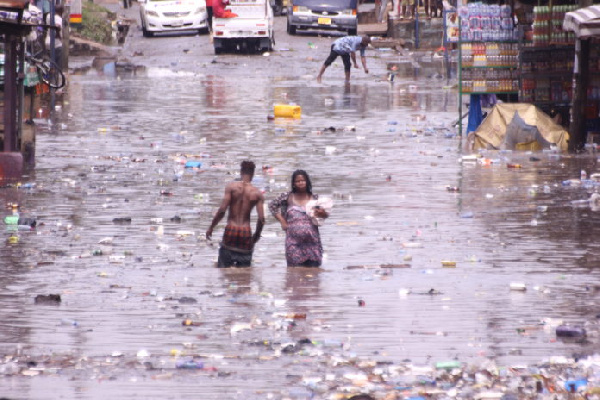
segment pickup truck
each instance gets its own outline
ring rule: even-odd
[[[273,11],[271,6],[269,0],[231,0],[227,8],[239,16],[231,18],[213,18],[212,29],[213,27],[213,42],[215,54],[219,54],[226,50],[271,51],[275,43],[274,30],[274,20]]]

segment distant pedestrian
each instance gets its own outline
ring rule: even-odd
[[[417,8],[415,0],[400,0],[401,2],[401,19],[408,18],[408,19],[412,19],[414,14],[416,16]]]
[[[214,217],[210,226],[206,233],[206,239],[211,240],[213,230],[228,211],[227,223],[220,246],[218,260],[218,268],[225,268],[233,266],[242,267],[250,267],[254,245],[260,239],[265,220],[263,207],[264,199],[262,192],[251,183],[255,169],[255,164],[251,161],[242,161],[241,166],[241,179],[230,183],[226,186],[224,197],[218,210]],[[257,210],[258,218],[254,235],[250,224],[252,208]]]
[[[46,34],[45,41],[45,46],[50,53],[51,49],[51,35],[50,30],[53,30],[54,34],[54,53],[55,57],[53,61],[55,61],[58,66],[62,68],[62,29],[63,19],[62,17],[64,8],[63,8],[62,4],[57,4],[55,7],[54,23],[54,27],[50,27]],[[52,14],[48,13],[45,18],[45,23],[49,26],[51,26],[51,15]]]
[[[213,5],[213,0],[206,0],[207,20],[208,28],[212,33],[212,26],[213,12],[213,8],[212,3]]]
[[[325,71],[339,55],[342,59],[344,64],[345,76],[346,82],[350,81],[351,60],[355,68],[359,68],[356,59],[356,51],[360,51],[361,61],[364,71],[368,74],[368,70],[366,62],[365,51],[371,40],[368,36],[345,36],[334,41],[331,47],[331,51],[321,68],[317,77],[317,81],[321,83],[322,76]]]

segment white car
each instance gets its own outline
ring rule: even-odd
[[[140,0],[140,17],[144,36],[149,37],[158,32],[177,32],[182,31],[197,30],[201,32],[208,32],[208,18],[205,0]]]

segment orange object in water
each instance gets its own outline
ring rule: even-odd
[[[301,118],[301,107],[296,105],[284,105],[280,104],[274,106],[274,116],[276,117],[297,119]]]
[[[507,166],[507,168],[521,168],[521,165],[519,164],[514,164],[508,163]]]
[[[304,313],[288,313],[286,316],[287,318],[292,319],[306,319],[306,314]]]

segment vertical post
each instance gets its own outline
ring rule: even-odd
[[[49,15],[49,23],[50,27],[49,31],[50,45],[50,59],[56,63],[55,42],[56,33],[55,24],[55,0],[50,0]],[[55,89],[50,86],[50,112],[52,113],[55,108]]]
[[[448,11],[444,5],[442,12],[443,37],[442,43],[443,45],[444,59],[443,57],[447,81],[447,83],[449,82],[451,73],[449,54],[448,48],[451,39],[448,36],[448,26],[447,22],[448,15]],[[430,1],[436,1],[432,0]]]
[[[415,49],[419,49],[419,35],[420,37],[419,30],[419,0],[415,0],[414,12],[415,18]]]
[[[69,59],[69,52],[70,30],[70,17],[71,9],[70,4],[65,4],[62,19],[62,27],[61,31],[62,37],[62,45],[61,62],[58,63],[61,68],[63,72],[68,71]]]
[[[573,99],[571,115],[571,121],[569,129],[570,135],[569,146],[569,151],[579,151],[583,149],[587,135],[586,128],[586,120],[584,112],[584,108],[587,98],[587,90],[589,79],[589,65],[590,39],[577,39],[575,47],[575,60],[573,84]]]
[[[25,42],[22,38],[18,44],[17,49],[18,65],[17,84],[16,82],[17,94],[17,111],[15,136],[16,142],[14,147],[20,151],[19,144],[22,142],[23,132],[22,133],[23,125],[22,126],[24,111],[24,97],[25,93],[24,89],[25,67]]]
[[[463,96],[462,89],[462,28],[461,19],[459,15],[458,19],[459,25],[459,34],[457,48],[458,46],[457,72],[458,94],[458,112],[459,116],[458,125],[458,129],[459,137],[463,138],[462,137],[462,102]]]
[[[5,34],[5,65],[4,72],[5,76],[4,91],[4,137],[3,152],[12,152],[16,150],[16,128],[17,84],[17,36],[10,34]]]

